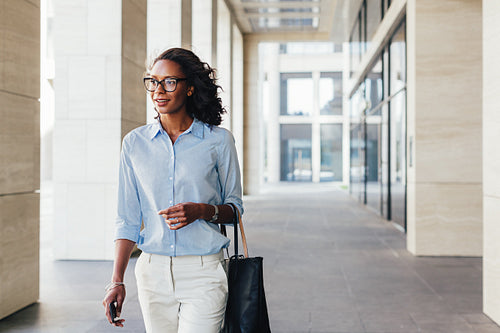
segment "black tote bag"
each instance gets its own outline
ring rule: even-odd
[[[234,222],[234,255],[226,260],[227,264],[227,269],[229,292],[225,315],[223,333],[271,333],[270,328],[264,289],[263,270],[263,257],[249,257],[248,254],[246,239],[240,214],[236,206],[232,205],[235,213]],[[238,226],[239,224],[241,234],[244,252],[245,255],[238,255]],[[225,228],[222,224],[221,230],[225,235]]]

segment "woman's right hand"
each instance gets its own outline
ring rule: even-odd
[[[124,285],[119,285],[107,291],[102,303],[105,309],[105,315],[112,326],[123,327],[124,319],[118,319],[113,324],[113,319],[110,313],[109,306],[112,302],[116,302],[116,311],[117,317],[120,317],[121,312],[123,303],[125,299],[126,293]]]

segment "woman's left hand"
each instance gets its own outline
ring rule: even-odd
[[[182,228],[203,216],[204,204],[190,202],[186,202],[175,205],[163,210],[159,211],[159,215],[162,215],[171,230],[176,230]]]

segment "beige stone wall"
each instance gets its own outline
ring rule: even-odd
[[[259,62],[258,41],[244,36],[243,48],[244,70],[244,96],[243,100],[244,114],[243,122],[244,138],[243,148],[244,154],[244,163],[242,168],[243,174],[243,188],[245,194],[258,194],[261,185],[262,173],[262,161],[263,161],[261,148],[263,143],[263,137],[261,133],[262,126],[260,89],[259,82]]]
[[[408,98],[408,249],[416,255],[451,255],[482,256],[482,53],[482,12],[481,1],[461,0],[408,0],[407,5]]]
[[[145,71],[146,49],[147,40],[146,36],[147,24],[147,0],[126,0],[122,2],[122,52],[121,56],[122,62],[121,70],[122,74],[122,99],[121,132],[122,138],[131,130],[146,123],[146,94],[142,82],[143,75]]]
[[[53,0],[55,14],[54,23],[55,89],[54,157],[53,165],[55,213],[54,218],[54,257],[58,259],[114,259],[114,221],[116,217],[118,173],[121,139],[127,132],[146,123],[146,95],[142,83],[146,54],[147,0],[70,1]]]
[[[40,134],[39,92],[40,88],[40,1],[4,0],[0,4],[0,165],[0,319],[38,300],[39,294],[39,193],[35,193],[39,188],[40,162],[39,158]]]
[[[499,324],[500,322],[500,225],[499,221],[500,215],[500,150],[498,146],[500,139],[500,66],[499,60],[500,48],[500,2],[496,0],[483,0],[483,7],[483,195],[484,204],[483,213],[484,243],[483,266],[483,292],[484,312]]]

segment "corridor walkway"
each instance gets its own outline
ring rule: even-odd
[[[262,195],[245,197],[245,221],[250,255],[264,257],[267,299],[273,332],[342,332],[351,333],[372,332],[487,333],[500,332],[500,328],[482,313],[481,258],[417,258],[405,251],[405,235],[370,210],[352,200],[347,193],[333,185],[323,184],[284,184],[277,187],[269,187]],[[111,262],[48,261],[49,255],[42,251],[41,292],[40,302],[0,321],[0,332],[144,332],[134,285],[133,269],[134,259],[126,277],[128,298],[122,315],[126,320],[124,329],[114,329],[105,322],[100,304],[104,286],[108,281],[112,266]]]

